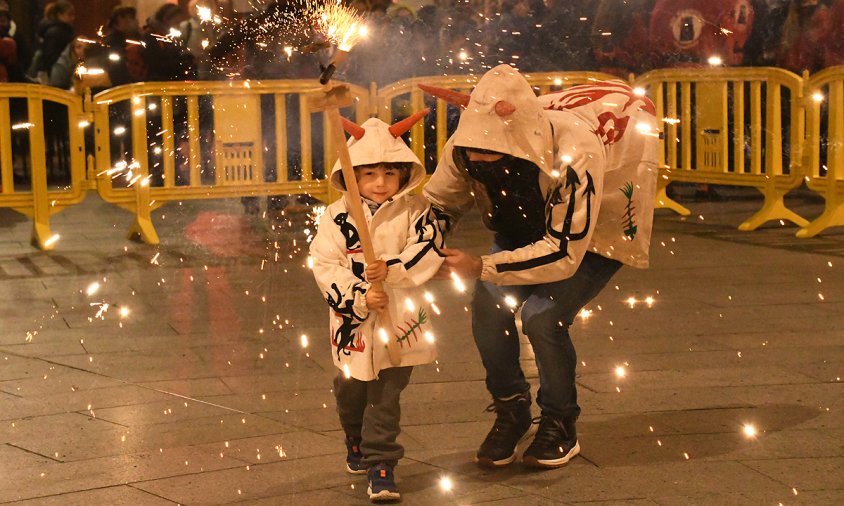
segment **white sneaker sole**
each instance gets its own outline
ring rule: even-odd
[[[524,464],[530,467],[550,469],[560,467],[568,463],[573,458],[580,453],[580,449],[579,442],[576,442],[572,449],[569,450],[563,457],[556,459],[538,459],[532,456],[527,456],[523,457],[523,464]]]
[[[348,474],[357,475],[367,474],[367,469],[354,470],[350,467],[348,463],[346,465],[346,470]]]
[[[401,499],[401,496],[399,492],[394,492],[386,490],[383,490],[375,494],[372,493],[371,487],[368,487],[367,492],[371,501],[373,502],[377,502],[396,501]]]
[[[488,458],[475,456],[474,460],[479,466],[489,468],[500,468],[509,465],[515,461],[521,445],[522,447],[528,440],[534,436],[538,427],[534,424],[531,425],[523,436],[519,440],[516,445],[512,454],[504,459],[496,460],[492,460]]]

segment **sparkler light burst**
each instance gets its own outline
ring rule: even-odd
[[[308,1],[307,3],[315,14],[315,29],[328,40],[337,46],[339,50],[349,52],[359,40],[367,35],[367,30],[364,17],[351,8],[343,5],[339,0],[330,1],[312,2]]]

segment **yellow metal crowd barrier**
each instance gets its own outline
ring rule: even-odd
[[[803,227],[809,222],[784,206],[783,196],[801,184],[804,174],[801,153],[804,132],[803,103],[803,80],[793,73],[777,68],[733,68],[679,69],[652,70],[636,79],[633,85],[645,88],[655,103],[658,118],[662,118],[664,138],[660,152],[660,174],[657,197],[657,207],[671,209],[683,215],[691,214],[689,210],[667,196],[666,187],[674,181],[754,187],[764,195],[764,203],[761,209],[739,226],[739,230],[754,230],[767,221],[785,219]],[[789,136],[784,139],[785,126]]]
[[[150,211],[169,201],[268,195],[308,194],[327,200],[329,188],[325,180],[314,180],[312,117],[314,113],[309,110],[306,95],[320,89],[315,80],[287,80],[283,81],[200,82],[148,82],[117,87],[98,94],[93,99],[96,153],[97,189],[103,199],[133,212],[136,218],[130,234],[152,244],[159,241],[150,218]],[[288,180],[288,140],[297,135],[299,139],[301,179]],[[368,90],[351,85],[352,96],[356,99],[355,111],[343,111],[362,120],[368,110]],[[275,146],[275,181],[266,180],[264,155],[270,142]],[[323,119],[323,150],[326,167],[335,159],[334,148],[325,132],[329,123]],[[298,108],[297,128],[288,124],[288,99],[294,100]],[[129,138],[118,146],[112,146],[112,141],[118,142],[121,134]],[[272,127],[264,123],[268,116],[272,118]]]
[[[825,209],[821,215],[797,232],[797,237],[812,237],[829,227],[844,225],[844,66],[827,68],[806,80],[807,135],[804,145],[805,153],[806,181],[809,188],[821,194],[825,199]],[[822,149],[822,142],[826,142],[826,150]],[[826,156],[822,158],[823,150]]]
[[[314,153],[320,148],[326,172],[336,158],[323,112],[309,111],[306,95],[320,88],[313,80],[139,83],[110,89],[86,99],[45,85],[0,85],[0,207],[8,207],[33,217],[33,242],[42,249],[52,249],[55,237],[49,226],[49,215],[83,200],[87,190],[96,188],[102,199],[132,212],[136,218],[130,233],[148,243],[158,243],[150,212],[170,201],[306,193],[327,201],[335,198],[326,179],[315,177]],[[673,181],[754,187],[765,196],[762,208],[739,227],[751,231],[769,220],[787,219],[802,227],[797,236],[809,237],[844,222],[844,67],[835,67],[811,76],[802,77],[777,68],[658,69],[633,79],[634,86],[645,88],[656,104],[658,117],[663,118],[658,205],[686,215],[690,211],[668,197],[665,188]],[[356,103],[342,113],[360,122],[368,116],[378,116],[389,122],[432,104],[436,110],[429,123],[414,125],[410,137],[411,148],[422,159],[439,158],[457,116],[443,100],[427,97],[416,86],[421,83],[470,92],[479,76],[439,76],[407,79],[378,89],[350,86]],[[64,188],[48,188],[44,103],[59,104],[67,115],[70,183]],[[805,180],[810,188],[826,197],[826,211],[811,224],[786,207],[782,197]],[[617,79],[611,75],[591,72],[531,73],[525,76],[540,94],[598,80]],[[93,157],[86,171],[84,129],[93,128]],[[16,163],[18,180],[27,155],[31,172],[28,184],[14,181]],[[299,157],[289,163],[288,152],[298,152]],[[426,128],[435,132],[425,143]]]
[[[83,110],[81,98],[69,92],[36,84],[5,84],[0,87],[0,207],[8,207],[33,219],[32,243],[44,251],[53,249],[58,236],[52,233],[49,221],[51,215],[84,199],[87,189],[83,130],[91,124]],[[69,173],[69,182],[60,188],[49,188],[47,178],[48,152],[61,156],[65,155]],[[48,120],[67,128],[67,153],[57,153],[47,148],[47,141],[53,137],[44,134],[48,129],[57,127],[48,125]],[[27,182],[15,182],[15,165],[19,168],[18,175]],[[45,116],[45,109],[49,109],[49,113]]]

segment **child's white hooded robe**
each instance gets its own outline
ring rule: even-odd
[[[376,118],[371,118],[362,124],[365,134],[359,140],[352,136],[348,142],[350,156],[354,166],[382,163],[413,162],[409,180],[393,198],[383,203],[373,214],[368,206],[361,204],[368,223],[376,256],[388,264],[388,273],[384,286],[390,301],[389,309],[394,327],[394,338],[399,341],[403,367],[433,362],[437,357],[431,329],[429,304],[423,297],[425,291],[418,286],[431,279],[444,260],[438,249],[443,247],[442,225],[424,197],[409,192],[424,180],[424,170],[419,160],[400,138],[396,138],[388,131],[389,125]],[[344,192],[344,197],[329,205],[320,219],[317,233],[310,247],[310,254],[314,262],[313,271],[318,285],[329,306],[332,353],[335,365],[353,378],[364,381],[376,380],[380,369],[392,367],[385,344],[377,332],[380,326],[376,311],[368,311],[364,296],[370,285],[364,278],[365,261],[354,220],[347,207],[348,198],[339,162],[333,167],[329,182],[337,189]]]

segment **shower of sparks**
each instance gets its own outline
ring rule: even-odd
[[[626,369],[622,366],[617,366],[615,369],[615,373],[617,377],[622,378],[626,376]]]
[[[346,379],[351,378],[351,373],[348,364],[343,364],[343,372]]]
[[[504,299],[505,304],[510,308],[514,308],[518,305],[518,301],[513,297],[509,295],[507,295]]]
[[[307,348],[309,344],[309,341],[307,335],[303,334],[300,337],[300,341],[302,348]]]
[[[433,334],[429,331],[425,331],[424,334],[425,338],[429,343],[433,343],[435,342],[435,338]]]
[[[450,477],[444,476],[440,479],[440,486],[443,491],[448,492],[452,491],[453,487],[453,482]]]
[[[812,96],[812,100],[817,103],[819,103],[823,101],[825,97],[824,97],[823,93],[819,92],[815,92],[810,96]]]
[[[328,2],[322,6],[316,5],[316,30],[328,40],[337,46],[339,50],[348,52],[368,33],[365,23],[365,19],[354,9],[338,2]]]
[[[578,315],[582,320],[586,320],[592,316],[593,312],[592,310],[589,310],[585,308],[582,308]]]
[[[722,58],[716,55],[712,55],[714,56],[711,56],[707,59],[707,63],[712,66],[718,66],[722,64],[723,62]]]
[[[29,129],[35,126],[34,123],[28,122],[21,122],[23,123],[18,123],[11,126],[12,130],[20,130]]]
[[[314,224],[315,227],[318,227],[321,219],[326,210],[326,206],[314,206],[309,214],[310,221]]]
[[[206,23],[215,21],[210,7],[197,5],[196,8],[197,17],[198,17],[201,23]]]
[[[416,308],[414,303],[410,298],[406,298],[405,301],[405,305],[409,311],[414,312],[415,312]]]
[[[94,302],[90,304],[90,306],[99,308],[98,309],[94,317],[96,319],[104,319],[104,314],[109,310],[110,304],[103,302]]]
[[[388,344],[388,335],[386,331],[383,327],[382,327],[378,329],[378,334],[381,340],[384,344]]]

